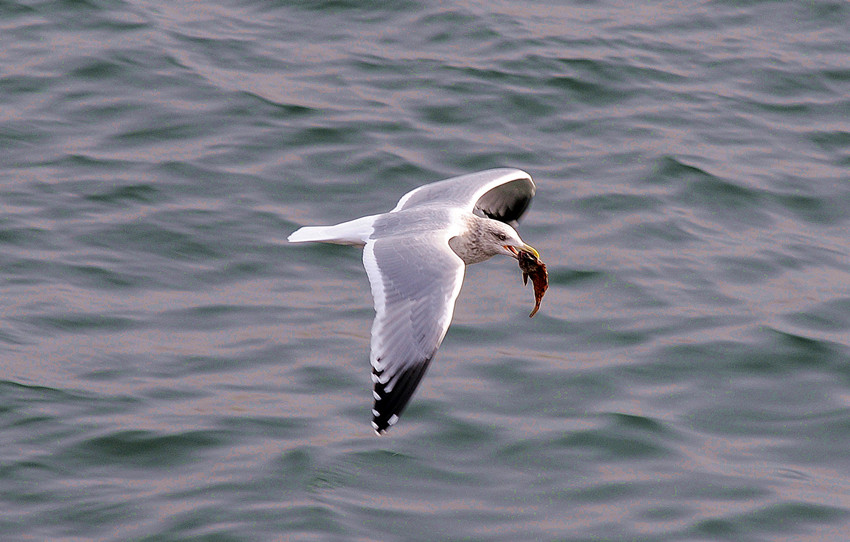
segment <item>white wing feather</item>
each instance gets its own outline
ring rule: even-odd
[[[371,352],[370,356],[374,387],[373,427],[380,433],[393,423],[406,405],[442,341],[451,322],[455,303],[462,284],[465,267],[462,260],[448,246],[449,233],[445,230],[426,235],[415,235],[367,241],[362,258],[370,281],[376,313],[372,329]]]

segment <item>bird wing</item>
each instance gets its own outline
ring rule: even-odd
[[[530,175],[522,170],[510,168],[500,168],[459,176],[422,186],[405,194],[391,212],[395,212],[421,205],[441,204],[461,207],[480,216],[487,217],[514,225],[527,209],[536,189]]]
[[[411,397],[445,335],[452,318],[455,302],[462,284],[465,267],[464,262],[449,248],[448,241],[453,232],[443,230],[436,232],[384,237],[367,241],[364,248],[363,260],[370,282],[376,313],[372,329],[371,356],[374,404],[372,425],[379,434],[395,423]]]

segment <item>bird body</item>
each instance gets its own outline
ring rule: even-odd
[[[367,216],[332,226],[310,226],[301,228],[290,235],[287,240],[295,243],[316,241],[363,246],[363,262],[369,278],[376,314],[372,328],[371,355],[374,406],[372,426],[379,435],[395,423],[418,385],[448,329],[467,265],[484,261],[499,253],[516,258],[523,252],[538,254],[533,248],[523,242],[513,227],[527,208],[535,190],[531,177],[521,170],[504,168],[470,174],[422,186],[404,195],[390,213]]]

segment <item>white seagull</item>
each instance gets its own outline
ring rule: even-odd
[[[482,262],[500,253],[517,259],[521,251],[540,257],[535,249],[523,242],[513,227],[526,210],[535,192],[535,186],[529,174],[517,169],[500,168],[464,175],[422,186],[405,194],[391,212],[363,217],[336,225],[302,227],[287,237],[289,242],[324,242],[364,246],[363,261],[370,282],[376,315],[371,332],[371,360],[374,401],[372,427],[380,435],[397,422],[447,332],[462,283],[466,265]]]

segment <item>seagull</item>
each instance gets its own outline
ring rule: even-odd
[[[371,361],[373,389],[372,427],[379,436],[397,422],[432,360],[448,329],[463,280],[466,265],[482,262],[500,253],[517,259],[524,252],[539,257],[538,252],[522,240],[514,228],[528,207],[535,192],[535,186],[529,174],[518,169],[498,168],[459,176],[421,186],[405,194],[388,213],[367,216],[331,226],[304,226],[287,237],[290,243],[322,242],[363,246],[363,262],[370,283],[376,314],[371,331]]]

